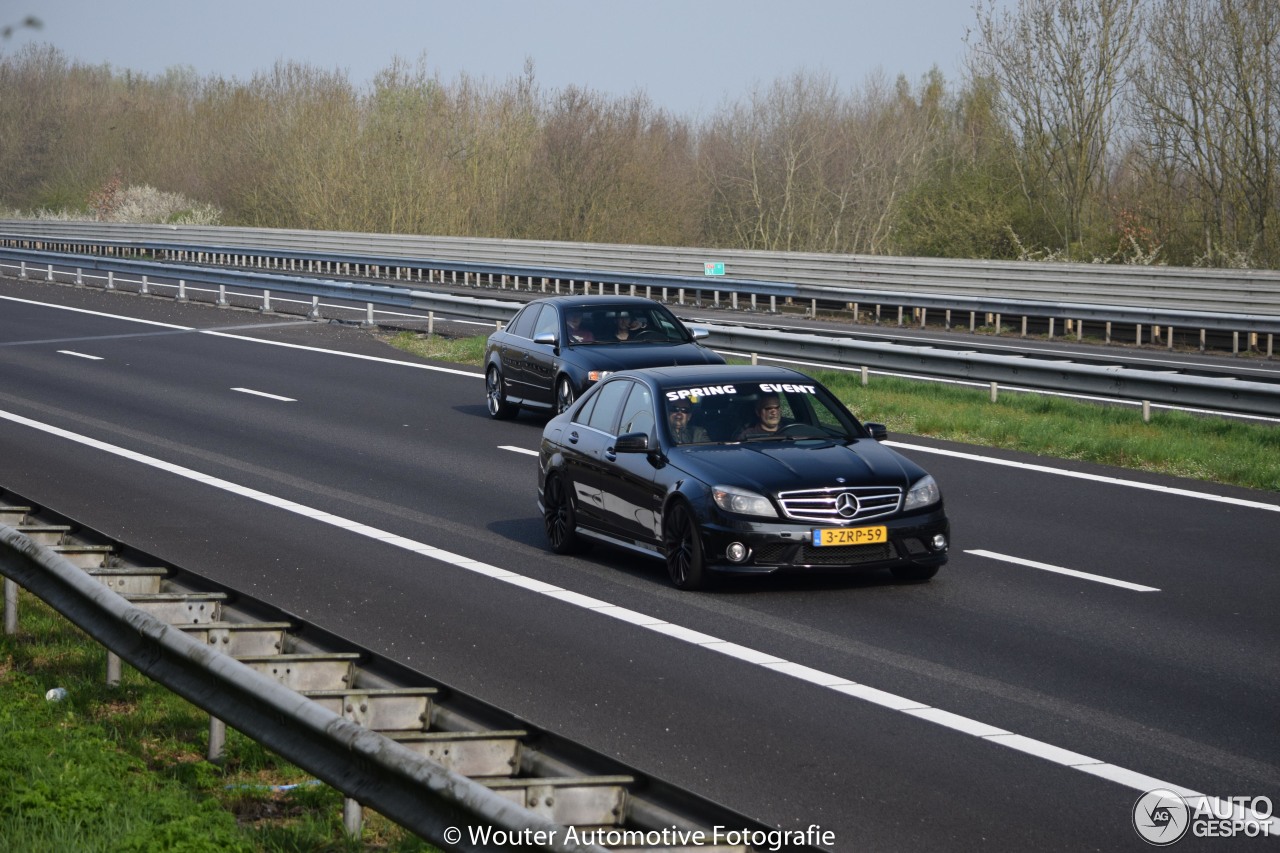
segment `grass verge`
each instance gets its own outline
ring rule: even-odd
[[[433,847],[369,810],[361,840],[348,839],[342,826],[342,796],[233,730],[227,730],[226,758],[219,766],[206,761],[209,715],[125,665],[119,687],[105,686],[106,654],[102,647],[26,590],[20,591],[20,630],[17,636],[0,635],[0,837],[4,851],[64,853],[174,853],[296,853],[300,851],[434,851]],[[53,686],[66,689],[67,699],[49,702],[44,695]]]
[[[1280,493],[1280,430],[1276,426],[1158,410],[1153,411],[1150,423],[1143,423],[1140,412],[1132,407],[1096,404],[1045,395],[1004,392],[991,404],[988,390],[878,376],[862,387],[859,374],[845,371],[806,370],[838,395],[862,420],[884,422],[891,431],[984,446],[1016,450],[1051,457],[1092,462]],[[483,365],[484,336],[452,340],[406,332],[387,338],[391,345],[424,358],[477,366]]]

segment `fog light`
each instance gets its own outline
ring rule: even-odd
[[[743,543],[735,542],[729,545],[726,549],[726,556],[731,562],[740,563],[747,559],[749,554],[749,550]]]
[[[945,535],[941,534],[936,534],[931,541],[931,547],[936,551],[942,551],[946,549],[948,544]]]

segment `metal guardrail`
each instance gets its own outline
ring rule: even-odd
[[[497,827],[541,833],[550,838],[564,838],[564,828],[519,808],[482,785],[427,760],[383,736],[346,719],[131,604],[70,561],[37,544],[14,528],[0,523],[0,572],[44,600],[108,649],[146,675],[354,799],[364,802],[433,843],[446,844],[443,831],[452,827]],[[545,850],[605,852],[597,846],[549,844]]]
[[[974,382],[1014,384],[1049,391],[1089,394],[1181,406],[1193,406],[1254,415],[1280,416],[1280,385],[1231,378],[1219,379],[1133,368],[1086,365],[1055,357],[1006,356],[920,346],[869,342],[812,334],[786,333],[702,324],[709,329],[708,345],[718,349],[756,354],[771,358],[802,359],[849,366],[864,366]],[[74,269],[75,280],[82,283],[84,268],[107,273],[179,280],[177,298],[187,280],[220,286],[274,291],[400,307],[504,322],[513,316],[523,302],[463,297],[411,289],[405,286],[376,285],[290,275],[262,273],[0,248],[0,260],[18,264],[18,274],[58,281],[55,266]],[[36,260],[46,261],[43,268],[25,265]]]
[[[629,850],[676,851],[697,847],[712,853],[750,853],[751,846],[781,837],[777,831],[606,758],[408,670],[257,601],[170,566],[0,490],[0,575],[4,575],[5,633],[18,632],[18,585],[40,597],[108,650],[107,683],[119,683],[121,660],[210,714],[210,760],[216,759],[228,724],[346,795],[344,826],[353,837],[361,832],[361,806],[368,806],[442,848],[493,851],[512,848],[600,853],[620,845]],[[815,853],[816,848],[792,838],[770,849]]]
[[[1269,334],[1280,332],[1280,271],[953,260],[484,239],[198,226],[171,226],[0,219],[0,242],[132,248],[195,257],[229,255],[360,265],[389,270],[450,267],[475,273],[658,285],[801,301],[897,305],[935,310],[955,310],[1069,320],[1089,320]],[[724,272],[723,276],[706,276],[707,263]]]

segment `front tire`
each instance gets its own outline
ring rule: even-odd
[[[512,419],[518,412],[518,406],[510,403],[505,396],[500,368],[496,364],[490,366],[486,374],[486,404],[491,417],[498,420]]]
[[[561,477],[552,474],[546,478],[543,493],[543,510],[544,530],[550,550],[558,554],[572,554],[584,550],[584,544],[576,529],[576,513],[571,496],[565,486]]]
[[[671,507],[665,520],[663,541],[669,577],[674,586],[683,590],[696,590],[706,588],[708,581],[702,545],[696,520],[689,504],[678,500]]]
[[[555,393],[556,415],[560,414],[567,410],[577,398],[577,394],[571,381],[567,375],[561,375],[557,380]]]

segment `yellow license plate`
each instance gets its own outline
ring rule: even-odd
[[[887,528],[883,526],[873,526],[856,528],[821,528],[812,530],[812,544],[819,547],[826,546],[840,546],[874,544],[887,542]]]

